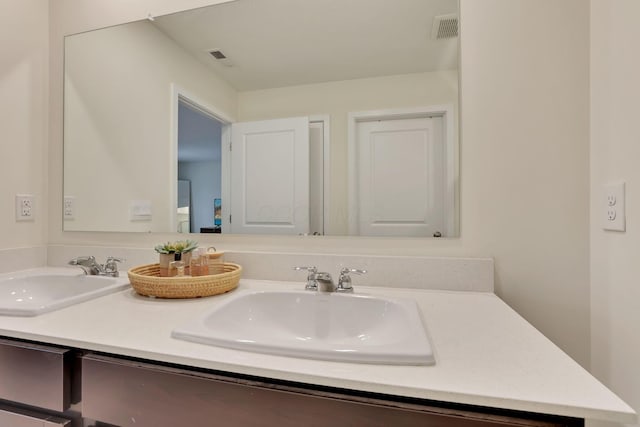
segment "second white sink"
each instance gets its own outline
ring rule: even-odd
[[[0,315],[19,316],[34,316],[58,309],[123,289],[129,286],[127,278],[118,278],[98,276],[86,276],[82,274],[75,274],[75,269],[73,274],[21,274],[11,277],[0,279]]]
[[[305,291],[240,291],[225,302],[186,325],[173,330],[172,334],[174,338],[225,347],[280,355],[352,362],[394,364],[427,365],[435,363],[432,349],[415,303],[411,300],[391,299],[360,295],[331,294]]]

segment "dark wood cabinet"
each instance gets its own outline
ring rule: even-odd
[[[71,420],[57,416],[43,413],[36,411],[0,404],[0,426],[5,427],[71,427]]]
[[[430,402],[411,402],[389,399],[382,396],[364,396],[341,391],[326,391],[303,386],[242,378],[98,355],[86,355],[82,361],[83,416],[120,426],[151,427],[187,426],[192,427],[224,426],[228,427],[271,426],[283,427],[314,426],[347,427],[352,426],[429,427],[441,426],[464,427],[532,426],[544,427],[559,426],[581,426],[584,422],[579,419],[486,411],[479,408],[455,408]]]
[[[108,426],[133,427],[208,427],[213,426],[236,427],[272,426],[277,427],[363,426],[380,427],[497,427],[501,426],[538,427],[585,426],[582,419],[527,413],[369,393],[218,372],[145,360],[137,360],[118,355],[98,354],[79,349],[0,338],[0,427]]]
[[[73,351],[65,348],[5,339],[0,339],[0,397],[5,403],[0,403],[0,427],[35,427],[68,426],[72,422],[62,414],[71,408],[74,365]]]

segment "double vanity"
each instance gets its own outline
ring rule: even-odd
[[[129,288],[126,276],[106,281],[102,292],[31,316],[3,314],[0,318],[0,374],[9,381],[0,382],[0,421],[9,420],[16,425],[122,426],[277,425],[375,425],[404,426],[583,425],[586,418],[628,423],[636,422],[636,413],[491,292],[394,288],[354,284],[355,293],[328,293],[306,290],[303,281],[241,279],[237,290],[210,298],[171,300],[142,297]],[[75,285],[89,288],[103,277],[84,276],[78,269],[48,267],[0,277],[3,305],[6,301],[5,287],[11,283],[33,288],[33,296],[43,297],[39,288],[64,289],[62,293],[51,292],[47,298],[67,298]],[[35,420],[33,424],[17,424],[30,417]]]

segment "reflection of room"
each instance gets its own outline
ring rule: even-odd
[[[281,36],[285,28],[279,25],[248,26],[236,25],[245,18],[242,1],[165,16],[67,37],[65,44],[65,194],[76,198],[79,213],[73,221],[64,221],[66,231],[185,231],[196,232],[213,227],[214,199],[222,199],[222,228],[229,225],[232,193],[225,198],[225,182],[230,180],[222,157],[222,175],[210,176],[215,167],[202,165],[211,159],[183,160],[173,154],[176,137],[185,128],[181,123],[175,126],[178,94],[192,94],[227,124],[297,117],[327,117],[329,149],[324,160],[331,174],[317,180],[325,184],[324,200],[312,199],[302,208],[324,212],[324,225],[309,228],[309,235],[320,229],[331,235],[349,235],[349,187],[348,118],[351,113],[449,105],[453,112],[453,129],[457,128],[458,95],[457,38],[437,40],[430,35],[437,15],[456,14],[456,2],[404,0],[406,9],[382,2],[375,7],[387,8],[375,13],[368,8],[366,21],[357,24],[364,37],[353,38],[348,20],[362,18],[360,10],[342,10],[339,20],[323,7],[289,2],[293,13],[299,14],[295,39]],[[90,188],[83,188],[79,176],[87,177],[81,166],[88,149],[116,154],[94,168],[95,177],[117,175],[107,192],[108,205],[95,215],[100,200],[88,201]],[[123,212],[130,200],[149,200],[153,208],[153,217],[145,222],[132,220]],[[178,178],[191,182],[189,206],[176,206]],[[218,46],[230,59],[217,62],[206,50]],[[267,19],[278,19],[254,8],[269,8],[268,2],[252,5],[252,14]],[[330,36],[324,29],[329,21],[333,27]],[[305,40],[314,40],[311,52]],[[110,82],[106,85],[94,85],[94,81]],[[455,129],[451,136],[457,145]],[[199,182],[215,183],[203,187]],[[322,44],[316,39],[322,33]],[[454,165],[452,175],[458,174]]]
[[[185,233],[192,232],[198,232],[204,229],[215,229],[214,222],[214,200],[221,198],[221,126],[220,122],[180,100],[178,115],[178,222],[177,231]],[[184,180],[188,185],[180,185]]]

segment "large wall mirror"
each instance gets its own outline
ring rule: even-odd
[[[458,236],[459,57],[457,0],[238,0],[65,37],[64,126],[64,231],[161,232],[245,234],[282,234],[448,237]]]

